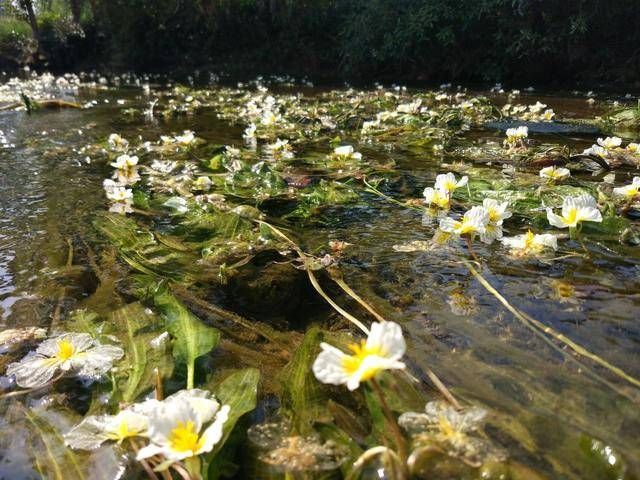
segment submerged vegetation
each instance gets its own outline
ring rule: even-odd
[[[600,112],[579,119],[515,91],[479,95],[445,86],[436,91],[408,90],[404,87],[310,91],[292,86],[289,79],[260,79],[235,86],[149,86],[150,77],[34,77],[6,82],[0,93],[17,115],[58,115],[29,108],[61,92],[81,97],[83,91],[121,94],[109,84],[136,84],[135,98],[102,98],[116,117],[108,132],[81,128],[82,145],[60,153],[75,160],[77,172],[92,171],[103,185],[87,239],[70,240],[66,263],[54,274],[73,277],[74,249],[84,257],[94,285],[78,304],[64,304],[67,286],[62,283],[46,332],[27,328],[6,333],[2,400],[8,421],[31,435],[21,477],[30,469],[47,478],[133,478],[169,479],[268,478],[508,479],[581,478],[637,479],[638,368],[575,335],[550,315],[537,316],[515,284],[520,275],[528,282],[553,280],[572,321],[578,317],[568,277],[613,271],[594,291],[614,288],[619,297],[638,291],[640,228],[639,125],[633,104],[599,105]],[[479,307],[493,308],[489,326],[499,339],[501,359],[484,359],[487,333],[467,329]],[[425,314],[412,305],[435,303],[432,291],[440,287],[450,292],[446,303],[461,337],[440,332],[438,306]],[[590,147],[565,136],[586,130],[600,135]],[[81,99],[82,108],[68,113],[81,116],[101,109],[97,100]],[[223,142],[204,125],[211,122],[230,129]],[[389,237],[375,237],[378,219],[390,225]],[[390,253],[411,267],[408,275],[391,263]],[[429,164],[419,175],[406,165],[408,160]],[[441,362],[438,351],[464,354]],[[478,368],[478,378],[465,376],[464,366]],[[6,139],[1,145],[10,153],[20,148]],[[521,384],[523,372],[530,372],[531,386]],[[565,418],[561,421],[547,410],[556,408]],[[38,148],[41,138],[33,138],[28,148]],[[351,234],[346,224],[365,226]],[[610,414],[611,423],[593,417]]]

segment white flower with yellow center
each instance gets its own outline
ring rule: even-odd
[[[183,146],[189,146],[195,142],[196,138],[194,132],[190,130],[185,130],[182,135],[175,136],[175,141],[179,144]]]
[[[535,234],[530,230],[525,234],[519,235],[512,237],[506,237],[499,239],[503,244],[511,249],[512,254],[522,256],[531,254],[535,255],[541,253],[544,249],[549,248],[557,251],[557,236],[550,234]]]
[[[507,210],[509,203],[508,201],[500,202],[494,199],[485,198],[482,205],[489,215],[489,221],[496,224],[501,225],[504,219],[510,218],[513,214]]]
[[[139,451],[137,455],[138,461],[156,455],[162,455],[167,461],[162,465],[168,465],[177,461],[210,452],[222,438],[224,424],[228,420],[230,408],[228,405],[222,406],[205,391],[195,389],[181,391],[171,396],[159,403],[149,416],[148,436],[150,443]]]
[[[127,188],[123,186],[116,185],[115,186],[111,186],[107,189],[105,188],[107,196],[109,199],[115,202],[127,202],[132,200],[133,196],[132,190]]]
[[[120,214],[132,213],[134,211],[132,207],[132,201],[123,201],[121,202],[115,202],[111,204],[109,208],[109,212]]]
[[[278,138],[275,143],[267,145],[267,149],[276,157],[287,158],[291,158],[294,156],[292,147],[287,139],[283,140]]]
[[[66,372],[73,371],[77,376],[94,378],[101,376],[112,368],[113,362],[123,356],[124,352],[120,347],[109,345],[102,345],[88,334],[84,333],[66,333],[54,338],[43,341],[35,351],[25,357],[19,362],[12,363],[7,367],[6,376],[14,376],[18,385],[24,388],[35,388],[46,384],[59,371]]]
[[[435,206],[441,208],[447,208],[450,203],[450,198],[447,192],[437,189],[430,187],[426,187],[423,193],[425,200],[425,204]]]
[[[139,160],[137,156],[131,156],[127,154],[124,154],[117,157],[115,162],[112,162],[110,165],[117,169],[124,170],[131,169],[137,165]]]
[[[632,154],[640,153],[640,144],[638,143],[629,143],[626,148],[629,152],[634,153]]]
[[[359,344],[352,344],[348,347],[353,353],[349,355],[326,343],[321,343],[322,351],[315,360],[312,368],[315,376],[322,383],[337,385],[346,385],[349,390],[356,390],[362,382],[372,379],[379,371],[391,369],[405,369],[405,364],[400,361],[406,350],[406,344],[403,337],[401,327],[393,322],[378,323],[374,322],[367,339]]]
[[[570,176],[570,170],[563,167],[550,166],[541,169],[539,173],[539,177],[546,179],[551,182],[556,181],[560,181],[564,180]]]
[[[262,125],[269,126],[273,125],[281,121],[281,116],[269,110],[268,110],[264,112],[263,113],[260,122]]]
[[[116,184],[124,186],[125,185],[132,185],[136,183],[141,180],[141,178],[138,172],[137,168],[132,168],[124,170],[118,168],[112,176]]]
[[[620,147],[622,140],[621,138],[614,136],[615,137],[598,138],[597,140],[597,144],[607,150],[611,150]]]
[[[434,188],[439,191],[444,192],[449,196],[457,189],[467,185],[468,181],[468,176],[464,176],[458,181],[453,173],[449,172],[445,174],[438,174],[435,181]]]
[[[614,188],[613,193],[615,196],[628,199],[632,199],[636,197],[640,194],[640,177],[634,177],[631,184],[622,187]]]
[[[468,453],[472,446],[476,444],[471,436],[481,427],[484,422],[488,412],[478,407],[468,407],[462,410],[458,410],[443,401],[433,401],[426,404],[424,413],[406,412],[399,417],[398,422],[411,436],[417,439],[426,437],[454,448],[454,453],[461,454]]]
[[[64,435],[66,445],[74,449],[88,450],[92,450],[97,448],[105,442],[110,441],[121,443],[127,439],[139,436],[146,436],[148,427],[148,416],[135,410],[135,406],[131,409],[123,410],[116,415],[110,415],[88,416]]]
[[[566,197],[563,202],[561,215],[554,214],[552,208],[547,208],[547,217],[550,224],[559,228],[574,228],[580,223],[585,221],[598,222],[602,222],[602,216],[599,210],[595,199],[586,193],[577,197]]]
[[[552,121],[555,116],[555,114],[553,110],[552,109],[548,109],[544,111],[542,115],[542,119],[546,121]]]
[[[510,128],[506,130],[506,137],[505,143],[509,145],[514,145],[518,143],[523,143],[528,137],[528,126],[518,126],[520,127]]]
[[[341,146],[335,148],[333,154],[336,157],[340,159],[351,159],[360,160],[362,157],[361,153],[355,152],[353,147],[349,145]]]
[[[129,144],[129,142],[125,139],[119,135],[113,132],[108,138],[108,144],[112,150],[119,151],[126,150]]]
[[[490,221],[489,213],[484,207],[478,206],[474,206],[473,208],[466,212],[461,220],[455,220],[451,218],[445,218],[441,220],[439,226],[442,231],[455,234],[460,236],[464,235],[473,237],[477,234],[484,234]]]
[[[591,155],[598,156],[604,159],[605,158],[609,155],[609,153],[607,149],[599,145],[598,145],[593,144],[590,148],[584,150],[583,153],[585,155]]]

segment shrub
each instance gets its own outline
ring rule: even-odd
[[[37,46],[32,34],[31,28],[27,22],[16,18],[6,17],[0,16],[0,65],[8,65],[6,66],[19,65],[28,62],[31,56],[35,53]]]

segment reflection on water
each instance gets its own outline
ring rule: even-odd
[[[591,453],[596,452],[609,463],[615,463],[610,444],[637,470],[640,447],[640,417],[637,393],[597,368],[587,372],[571,361],[571,354],[542,339],[512,316],[469,274],[452,245],[429,251],[406,252],[394,250],[394,245],[430,240],[437,226],[417,212],[399,209],[375,197],[364,204],[326,214],[326,224],[298,233],[309,251],[334,239],[351,243],[342,266],[346,281],[388,318],[402,323],[411,341],[409,362],[417,373],[431,366],[458,396],[495,411],[493,432],[513,456],[545,472],[553,472],[560,478],[595,478]],[[80,149],[89,142],[101,141],[114,130],[128,138],[156,139],[162,134],[190,129],[212,144],[241,144],[241,127],[225,125],[209,110],[193,116],[164,120],[126,117],[114,100],[120,98],[145,109],[147,100],[136,90],[80,93],[80,101],[99,100],[95,109],[42,112],[29,116],[22,112],[0,112],[1,145],[16,147],[0,149],[0,313],[3,326],[27,326],[63,322],[67,313],[88,303],[103,314],[115,307],[109,300],[88,300],[97,286],[90,264],[92,252],[100,246],[91,225],[95,213],[106,208],[101,183],[109,167],[88,162]],[[498,246],[478,246],[477,254],[488,262],[482,274],[516,306],[636,377],[640,377],[640,322],[640,256],[635,248],[611,244],[594,246],[592,259],[577,258],[547,265],[508,258]],[[358,149],[368,158],[396,160],[398,177],[390,193],[404,198],[420,197],[422,189],[442,170],[435,159],[398,149],[384,150],[365,145]],[[584,101],[553,96],[530,96],[569,116],[594,116],[594,111]],[[574,146],[591,145],[593,138],[572,137],[566,141]],[[470,139],[482,135],[500,141],[500,133],[470,131]]]

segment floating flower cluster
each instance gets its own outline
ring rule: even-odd
[[[453,193],[458,189],[467,185],[468,177],[464,176],[459,180],[457,180],[454,174],[450,172],[446,174],[440,174],[436,176],[434,187],[426,187],[423,193],[425,200],[425,204],[445,209],[449,207]]]

